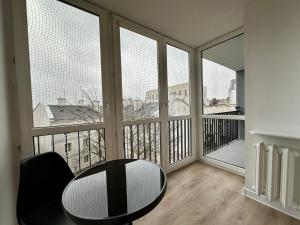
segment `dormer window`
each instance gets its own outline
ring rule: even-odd
[[[72,150],[72,144],[71,143],[67,143],[66,145],[65,143],[65,149],[67,152],[71,152]]]

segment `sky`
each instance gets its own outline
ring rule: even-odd
[[[203,67],[202,65],[203,73],[203,84],[206,88],[207,92],[207,98],[210,99],[215,98],[220,99],[224,99],[228,97],[228,91],[230,87],[230,82],[232,79],[236,79],[236,71],[230,69],[222,65],[216,63],[204,58],[203,61]]]
[[[102,102],[102,82],[100,41],[101,30],[99,17],[56,0],[27,0],[27,9],[30,59],[31,77],[33,108],[39,103],[48,104],[56,104],[56,99],[60,97],[66,97],[68,103],[75,104],[87,94],[93,99]],[[145,99],[146,91],[158,88],[158,50],[156,41],[123,28],[120,29],[121,62],[123,98]],[[204,73],[203,78],[207,91],[208,98],[215,97],[223,97],[227,94],[230,80],[235,76],[235,72],[227,68],[204,59]],[[167,50],[167,64],[168,86],[189,82],[189,56],[187,52],[168,45]]]
[[[157,41],[128,30],[121,27],[120,31],[122,75],[122,83],[123,97],[126,98],[140,99],[144,100],[146,95],[146,90],[151,90],[158,89],[158,58]],[[171,86],[178,84],[189,82],[189,53],[169,45],[167,45],[167,63],[168,85]]]
[[[98,17],[92,14],[55,0],[27,0],[27,8],[29,43],[32,93],[33,99],[33,108],[40,102],[47,104],[56,104],[57,97],[64,97],[72,103],[83,98],[85,92],[94,98],[101,101],[102,84],[101,79],[101,63],[100,40],[99,34],[101,31]]]

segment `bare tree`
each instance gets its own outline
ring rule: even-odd
[[[84,131],[78,132],[78,146],[80,153],[80,159],[79,154],[73,155],[73,162],[72,164],[76,166],[81,167],[80,170],[82,169],[81,162],[84,156],[88,155],[89,159],[89,164],[93,165],[105,162],[106,155],[105,136],[105,128],[101,128],[94,130]],[[80,102],[80,104],[72,103],[68,103],[72,106],[71,114],[81,123],[99,123],[103,121],[103,107],[100,102],[97,98],[97,93],[88,93],[84,90],[81,90],[82,94],[84,98],[84,102]]]

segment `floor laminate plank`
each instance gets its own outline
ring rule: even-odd
[[[196,162],[190,165],[168,175],[168,188],[165,196],[161,203],[151,212],[145,216],[134,222],[134,225],[300,225],[300,221],[286,215],[243,196],[242,194],[244,183],[244,178],[240,176],[203,163]]]

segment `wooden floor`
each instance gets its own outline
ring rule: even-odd
[[[197,162],[184,168],[172,173],[168,177],[168,188],[165,196],[161,203],[150,213],[134,222],[134,225],[300,225],[299,221],[243,196],[242,191],[244,183],[244,178],[239,176],[208,165]]]

